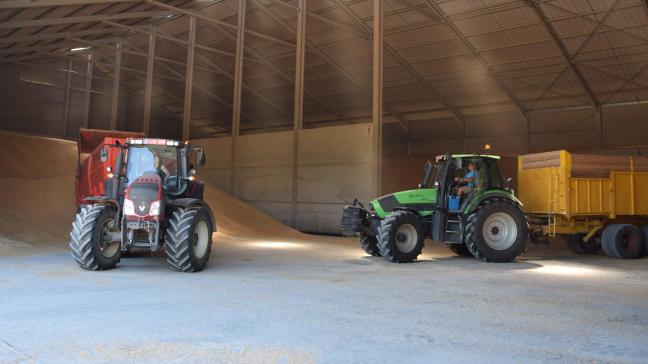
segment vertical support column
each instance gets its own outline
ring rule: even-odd
[[[372,149],[374,156],[374,160],[375,196],[381,195],[382,181],[382,141],[383,97],[383,0],[373,0],[373,72],[372,93],[373,97],[372,102],[372,122],[373,132]]]
[[[236,149],[237,139],[240,133],[240,122],[242,102],[242,93],[244,45],[246,4],[247,0],[239,0],[239,7],[238,11],[235,60],[233,99],[231,134],[230,169],[230,193],[234,194],[235,190],[234,186],[235,182],[235,173]]]
[[[187,56],[185,80],[184,110],[182,128],[182,137],[185,141],[190,139],[190,128],[191,110],[193,83],[193,69],[195,52],[196,24],[196,19],[194,16],[190,16],[189,21],[189,34],[187,50]]]
[[[595,145],[598,153],[601,153],[604,148],[603,144],[603,140],[602,117],[602,111],[601,106],[597,106],[596,109],[594,127],[595,134],[594,137]]]
[[[303,127],[304,78],[305,66],[306,19],[307,15],[306,0],[298,0],[298,8],[296,45],[295,68],[295,82],[293,123],[292,174],[291,226],[296,228],[297,222],[297,208],[298,186],[299,160],[299,138],[300,132]]]
[[[466,121],[464,120],[462,127],[462,137],[463,135],[462,142],[462,152],[466,153],[467,151],[467,144],[466,140],[467,136],[466,125]]]
[[[145,135],[149,135],[151,116],[152,96],[152,92],[155,55],[156,39],[156,28],[152,24],[149,37],[146,81],[145,85],[144,106],[144,114],[142,131]]]
[[[91,50],[88,54],[88,58],[86,70],[86,76],[85,89],[86,89],[84,105],[85,105],[84,112],[84,116],[82,122],[83,128],[88,128],[89,119],[91,104],[92,87],[93,69],[94,55],[94,51]]]
[[[72,59],[68,59],[67,64],[67,71],[65,77],[64,89],[63,110],[63,114],[62,137],[64,138],[66,137],[67,127],[69,120],[69,114],[71,91],[72,64]]]
[[[111,104],[110,125],[109,130],[116,130],[117,122],[119,98],[119,93],[120,71],[121,67],[122,47],[122,42],[121,37],[116,43],[114,68],[113,77],[112,102]]]
[[[524,139],[523,143],[524,153],[529,154],[527,153],[531,153],[531,138],[530,134],[531,126],[531,117],[529,112],[525,112],[523,115],[524,119]]]

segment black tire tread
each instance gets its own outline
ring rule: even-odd
[[[508,262],[512,260],[508,259],[498,259],[486,257],[477,247],[475,240],[476,235],[475,228],[480,211],[484,208],[492,204],[505,203],[515,207],[518,210],[519,206],[511,200],[504,198],[491,198],[481,202],[479,206],[471,213],[466,218],[464,230],[464,242],[466,247],[475,258],[481,261],[488,262]]]
[[[642,255],[647,256],[648,256],[648,225],[643,225],[641,229],[641,232],[643,240],[643,248]]]
[[[364,234],[359,237],[359,241],[362,248],[369,255],[377,257],[381,256],[380,250],[378,247],[378,242],[376,236],[369,236]]]
[[[72,225],[72,229],[70,233],[70,240],[69,245],[71,249],[71,255],[81,268],[88,270],[105,270],[114,268],[119,261],[119,259],[112,264],[106,265],[102,265],[100,261],[96,258],[93,248],[93,236],[96,220],[107,207],[106,205],[96,204],[92,205],[86,205],[79,210]]]
[[[167,263],[175,270],[183,272],[196,272],[205,268],[193,265],[191,259],[191,253],[189,249],[189,242],[192,231],[191,230],[194,220],[200,212],[200,208],[176,208],[172,213],[168,221],[165,237],[165,249],[167,257]],[[210,243],[206,253],[208,258],[211,250],[211,236]]]
[[[473,257],[472,253],[470,251],[466,246],[466,245],[462,243],[463,244],[446,244],[450,251],[451,251],[455,254],[462,257]]]
[[[390,239],[390,235],[391,231],[398,222],[398,221],[407,216],[412,216],[419,220],[418,216],[408,211],[400,210],[396,210],[388,215],[385,219],[382,220],[378,230],[377,240],[380,253],[384,259],[391,262],[402,263],[411,263],[422,253],[423,244],[421,243],[419,247],[415,248],[411,253],[410,258],[406,259],[398,258],[392,248],[392,245]]]
[[[574,254],[584,255],[588,254],[584,248],[583,247],[582,242],[583,244],[582,239],[584,236],[584,234],[570,234],[567,238],[567,246],[571,252],[576,253]]]
[[[620,231],[620,230],[628,228],[636,230],[640,237],[640,243],[641,241],[641,232],[634,225],[628,224],[610,224],[604,228],[602,236],[602,247],[606,255],[613,258],[622,259],[631,259],[640,258],[643,247],[640,248],[638,254],[633,254],[629,256],[623,254],[619,251],[617,243],[617,237]]]

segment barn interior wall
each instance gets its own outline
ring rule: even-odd
[[[301,130],[299,135],[298,171],[296,209],[296,226],[299,230],[322,233],[339,233],[339,225],[343,206],[352,202],[356,197],[361,201],[367,201],[372,198],[372,154],[370,148],[372,128],[370,124],[354,124]],[[193,144],[203,147],[207,155],[206,165],[199,169],[199,175],[280,221],[291,225],[292,211],[292,151],[294,132],[288,131],[242,135],[237,138],[235,151],[234,188],[230,187],[231,175],[231,137],[192,140]]]
[[[38,68],[7,65],[0,68],[0,97],[0,129],[70,139],[75,139],[85,117],[85,78],[72,74],[68,121],[65,132],[63,131],[64,119],[64,95],[65,73],[60,71],[67,67],[65,61],[54,61]],[[88,122],[88,128],[109,129],[112,82],[97,79],[93,81],[91,104]],[[117,128],[121,130],[136,131],[141,130],[143,117],[143,98],[140,93],[121,87],[117,122]],[[151,135],[174,138],[180,137],[181,117],[169,112],[159,105],[153,104],[151,124]]]

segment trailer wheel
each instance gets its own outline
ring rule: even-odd
[[[643,255],[648,255],[648,225],[644,225],[641,230],[643,239]]]
[[[528,235],[528,228],[523,214],[517,205],[506,199],[485,200],[472,214],[468,215],[464,233],[465,244],[474,257],[485,262],[510,262],[524,251]]]
[[[604,228],[602,236],[602,247],[606,254],[611,257],[621,259],[635,259],[640,257],[643,247],[641,234],[638,228],[630,224],[611,224]]]
[[[387,261],[402,263],[411,263],[420,255],[424,244],[424,231],[423,226],[419,217],[413,213],[406,211],[394,211],[381,221],[378,231],[378,246],[381,254]]]
[[[167,256],[167,262],[174,270],[185,272],[195,272],[203,270],[209,258],[211,249],[213,227],[209,215],[205,209],[201,207],[194,207],[190,208],[178,208],[174,210],[168,222],[165,240],[165,249]]]
[[[472,253],[470,251],[466,246],[466,245],[462,243],[463,244],[446,244],[449,249],[450,250],[457,255],[463,257],[473,257]]]
[[[588,254],[592,254],[596,252],[600,249],[601,245],[596,239],[592,238],[585,243],[582,239],[587,235],[582,233],[572,234],[568,236],[567,243],[568,248],[574,253],[583,255]]]
[[[378,247],[378,242],[376,237],[363,234],[361,234],[359,239],[362,249],[369,255],[377,257],[381,256],[380,251]]]
[[[72,226],[69,245],[72,251],[72,256],[81,268],[89,270],[105,270],[114,268],[120,260],[121,256],[121,248],[120,243],[109,238],[109,233],[114,231],[109,228],[116,216],[116,209],[111,206],[105,205],[98,204],[84,206],[76,216]]]

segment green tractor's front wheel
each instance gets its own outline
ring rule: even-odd
[[[486,200],[472,213],[468,215],[464,233],[465,245],[475,258],[488,262],[508,262],[513,260],[524,251],[528,235],[528,228],[523,214],[519,207],[509,200],[503,199]]]
[[[413,213],[406,211],[394,211],[385,218],[381,223],[378,229],[378,247],[381,255],[388,261],[402,263],[409,263],[414,261],[421,253],[424,243],[424,229],[420,217]]]
[[[382,255],[378,247],[378,242],[376,237],[363,234],[360,234],[359,241],[362,248],[369,255],[378,257]]]

